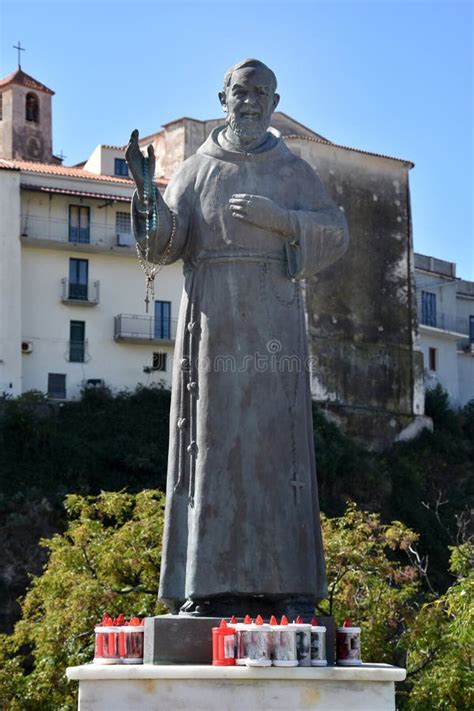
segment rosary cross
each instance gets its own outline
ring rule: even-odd
[[[298,504],[300,501],[300,495],[301,489],[305,487],[305,485],[306,485],[304,481],[298,479],[297,474],[295,471],[294,475],[294,479],[291,480],[290,483],[294,488],[295,496],[295,502]]]

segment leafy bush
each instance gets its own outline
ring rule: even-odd
[[[168,438],[169,392],[161,388],[139,388],[134,392],[84,391],[81,401],[53,405],[37,392],[0,402],[0,603],[6,615],[1,622],[7,630],[20,612],[13,602],[27,587],[29,573],[37,576],[22,603],[21,618],[12,634],[0,637],[0,709],[49,711],[74,708],[75,698],[63,675],[64,666],[92,658],[91,629],[103,610],[151,613],[156,609],[163,501],[161,492],[141,490],[158,487],[164,492]],[[401,709],[470,709],[472,661],[468,653],[468,601],[472,603],[472,579],[461,563],[467,556],[469,537],[454,541],[461,512],[472,505],[474,474],[474,401],[457,414],[449,409],[447,395],[440,389],[427,393],[427,409],[435,422],[435,433],[423,432],[415,441],[397,444],[384,453],[369,452],[350,440],[315,407],[313,414],[319,485],[331,597],[328,603],[339,620],[347,613],[362,623],[364,658],[407,663],[410,677],[400,698]],[[66,498],[67,521],[61,502],[66,494],[75,494]],[[438,646],[439,638],[448,640],[449,649]],[[50,538],[39,548],[39,538]],[[416,545],[424,554],[417,558]]]
[[[96,497],[67,496],[65,504],[70,521],[66,531],[40,543],[48,550],[49,558],[42,575],[35,577],[22,603],[22,616],[11,636],[0,636],[0,708],[12,711],[64,711],[77,708],[76,689],[67,683],[65,672],[67,666],[89,662],[93,656],[93,627],[101,619],[104,609],[115,615],[122,611],[125,615],[153,615],[165,610],[156,600],[160,563],[164,505],[164,495],[156,490],[146,490],[136,495],[122,493],[103,493]]]
[[[379,515],[361,511],[353,503],[348,506],[343,516],[332,519],[322,515],[322,525],[328,580],[328,599],[321,604],[322,612],[333,615],[340,625],[347,616],[362,627],[363,643],[363,655],[365,661],[396,663],[404,660],[403,638],[408,625],[412,622],[415,613],[414,602],[420,590],[419,572],[409,552],[416,546],[418,535],[396,520],[383,525]]]
[[[427,416],[432,418],[435,429],[440,428],[444,430],[448,430],[454,433],[459,433],[460,427],[459,419],[449,405],[449,396],[447,391],[438,383],[435,388],[426,390],[425,399],[425,412]]]
[[[21,492],[34,496],[65,495],[72,492],[97,494],[101,489],[119,490],[126,486],[133,492],[151,486],[165,487],[168,440],[168,420],[170,392],[160,387],[139,387],[133,392],[126,391],[113,395],[106,389],[84,389],[80,401],[53,403],[27,395],[4,401],[0,418],[0,493],[8,496]]]
[[[425,709],[435,709],[439,711],[470,711],[474,706],[474,612],[474,547],[470,541],[451,548],[450,569],[456,580],[444,594],[424,604],[416,618],[406,641],[408,652],[408,690],[406,694],[406,707],[412,711],[425,711]]]
[[[0,637],[0,707],[4,711],[71,711],[76,708],[76,687],[66,682],[65,671],[67,666],[89,662],[93,656],[93,628],[104,612],[146,615],[159,614],[165,609],[156,602],[164,511],[164,495],[157,490],[147,490],[135,495],[111,492],[94,497],[68,496],[65,503],[69,521],[66,531],[42,542],[50,555],[42,575],[35,577],[22,603],[22,616],[13,633]],[[470,660],[469,641],[472,618],[469,602],[474,587],[468,564],[472,551],[465,543],[453,549],[451,567],[458,580],[444,595],[421,606],[419,571],[413,557],[418,535],[399,522],[383,523],[378,515],[361,511],[351,503],[342,517],[322,519],[330,596],[321,611],[334,613],[337,621],[348,615],[363,628],[363,657],[367,661],[405,662],[408,648],[408,668],[411,676],[400,697],[401,708],[416,711],[423,709],[468,709]]]
[[[387,508],[387,503],[391,490],[391,473],[383,454],[369,451],[344,434],[337,425],[329,421],[317,405],[313,403],[313,423],[319,497],[321,509],[329,516],[341,515],[344,511],[348,500],[354,501],[367,510],[380,512]]]

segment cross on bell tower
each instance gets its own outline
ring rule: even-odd
[[[21,48],[21,43],[22,42],[18,41],[18,45],[14,45],[13,48],[18,50],[18,69],[21,69],[20,54],[21,51],[26,51],[26,49],[22,47]]]

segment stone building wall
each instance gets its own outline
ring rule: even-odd
[[[287,139],[288,146],[313,166],[330,194],[346,215],[351,236],[350,246],[343,259],[306,282],[306,297],[310,348],[316,359],[316,367],[312,377],[312,393],[334,416],[339,418],[347,431],[364,440],[371,440],[376,430],[381,442],[393,440],[416,416],[424,413],[422,356],[418,345],[408,173],[412,163],[355,151],[331,144],[300,137]]]
[[[0,156],[9,159],[16,159],[33,160],[43,162],[53,162],[52,155],[51,106],[51,95],[39,91],[35,91],[27,87],[13,84],[3,92],[3,112],[4,118],[0,125]],[[39,122],[27,121],[25,115],[25,109],[26,95],[31,92],[35,94],[39,102]]]

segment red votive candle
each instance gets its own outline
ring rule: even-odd
[[[212,628],[213,654],[213,665],[218,666],[226,666],[235,665],[235,628],[228,626],[225,620],[222,619],[219,627]]]

